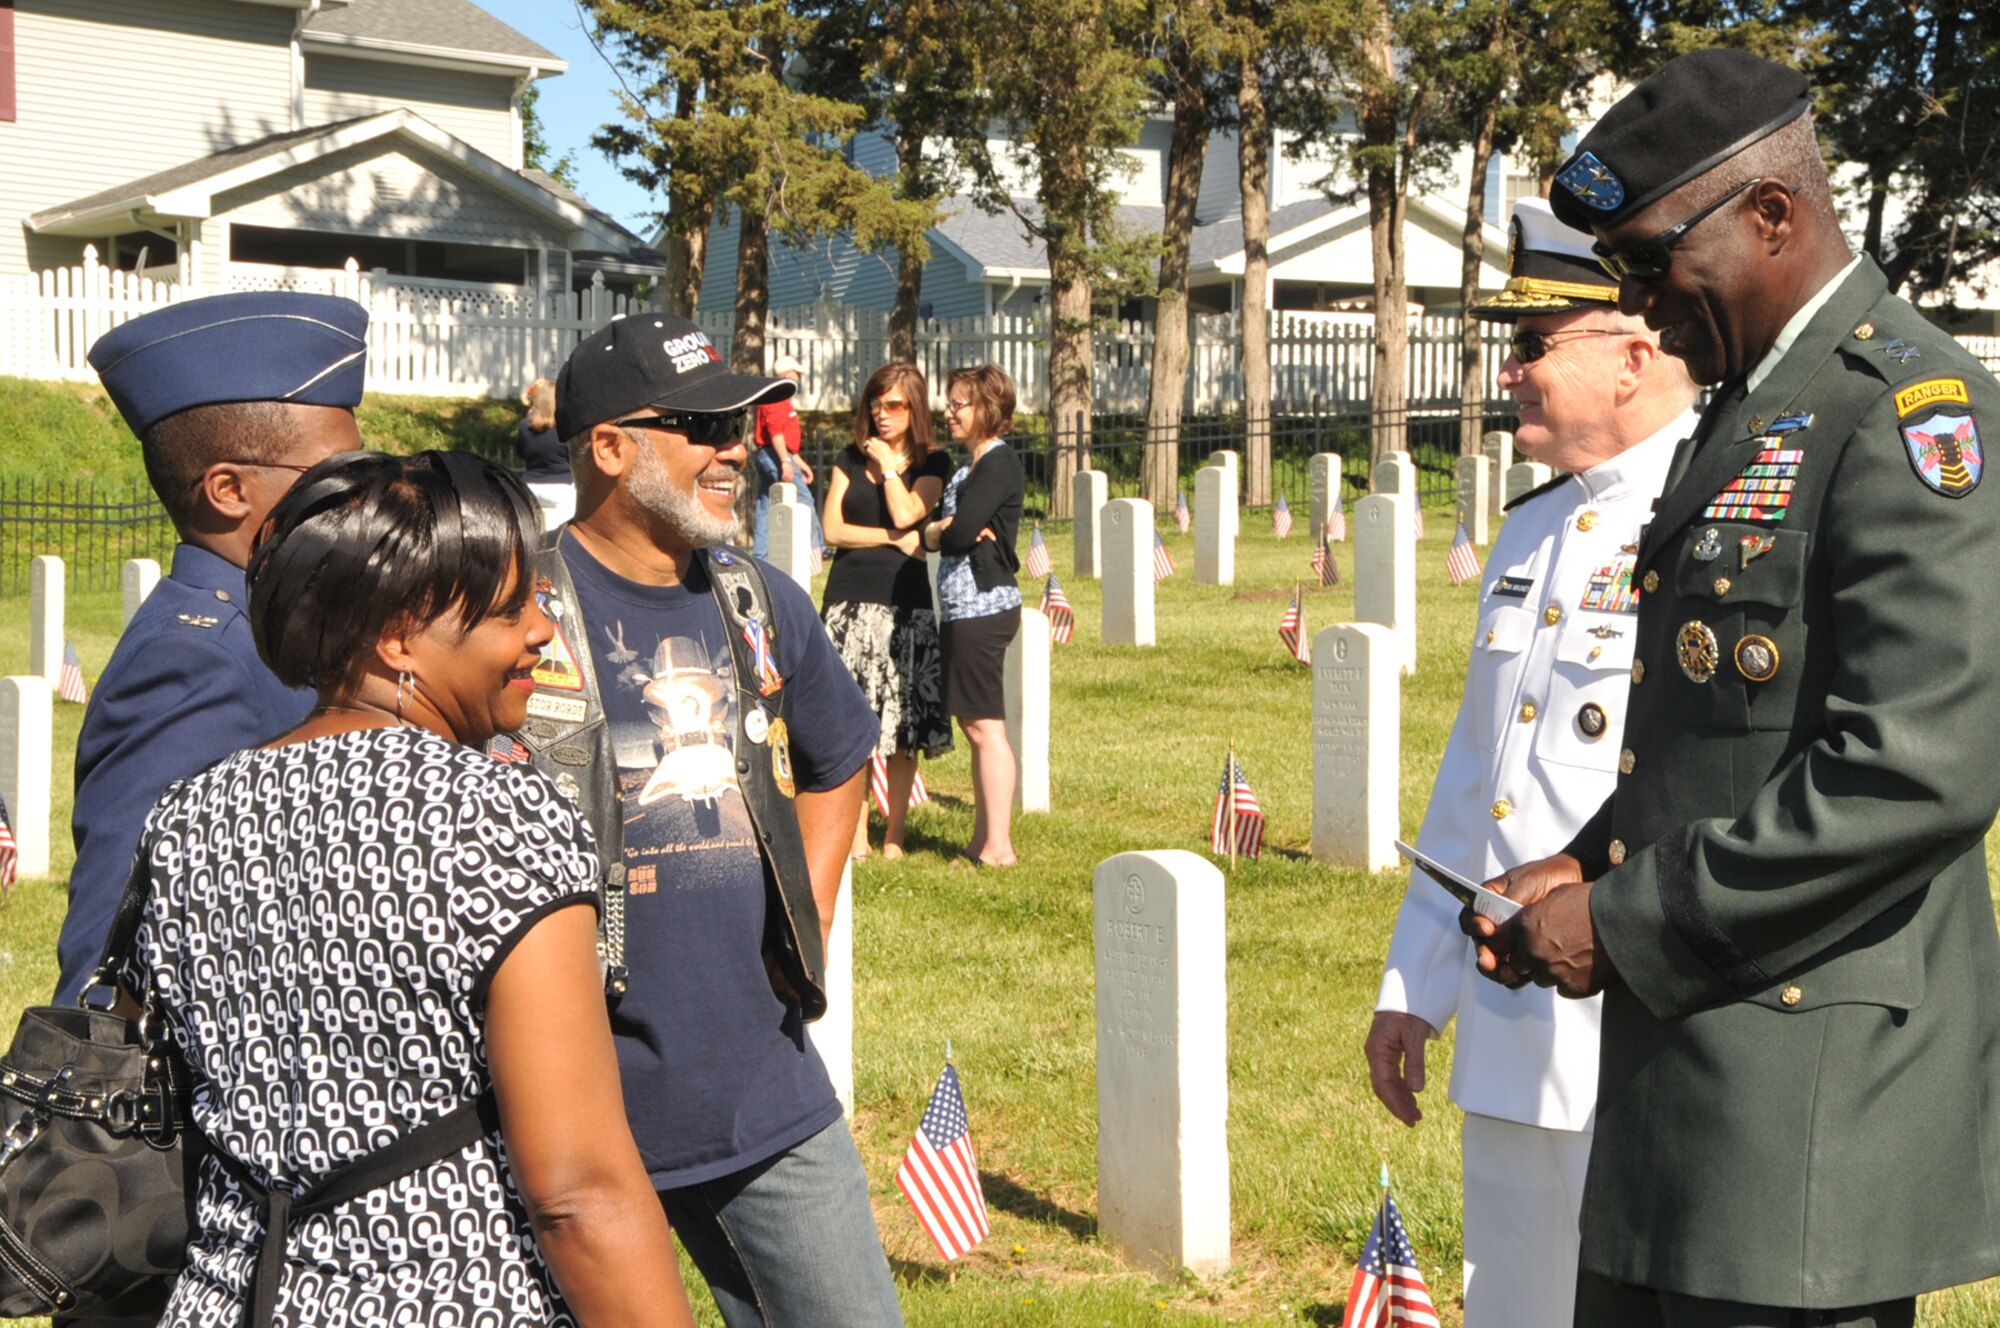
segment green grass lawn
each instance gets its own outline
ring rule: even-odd
[[[1400,1128],[1372,1099],[1359,1051],[1404,876],[1326,869],[1307,857],[1311,805],[1310,674],[1285,654],[1275,632],[1293,581],[1308,575],[1309,540],[1275,541],[1263,514],[1246,514],[1234,589],[1194,585],[1192,540],[1161,525],[1180,574],[1158,586],[1158,647],[1142,650],[1098,645],[1099,584],[1071,576],[1068,531],[1052,532],[1052,553],[1078,617],[1075,641],[1053,649],[1053,812],[1019,819],[1015,837],[1022,865],[1011,872],[975,872],[952,861],[970,833],[969,772],[963,747],[925,772],[934,800],[912,812],[907,859],[856,865],[856,1128],[910,1325],[1338,1324],[1354,1257],[1373,1213],[1377,1167],[1385,1162],[1445,1324],[1460,1324],[1457,1112],[1444,1101],[1451,1037],[1435,1046],[1424,1123]],[[1227,953],[1233,1269],[1216,1281],[1160,1283],[1124,1268],[1096,1235],[1091,872],[1105,856],[1132,849],[1202,850],[1225,749],[1232,741],[1268,816],[1264,856],[1229,876]],[[992,1236],[956,1265],[944,1265],[895,1190],[892,1176],[939,1070],[947,1039],[955,1050],[993,1219]],[[1414,835],[1458,700],[1474,618],[1475,587],[1450,587],[1442,566],[1450,515],[1433,511],[1419,557],[1421,670],[1403,684],[1402,828]],[[51,988],[68,844],[59,833],[54,880],[24,885],[0,916],[0,1023]],[[72,597],[69,625],[88,675],[102,669],[119,630],[116,594]],[[2000,1321],[2000,1293],[1990,1284],[1927,1298],[1922,1322],[1968,1327]],[[1352,617],[1351,553],[1341,550],[1346,586],[1306,591],[1307,622],[1314,630]],[[0,672],[24,667],[27,652],[24,599],[0,599]],[[57,825],[67,827],[69,762],[81,708],[58,707]]]

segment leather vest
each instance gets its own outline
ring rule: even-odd
[[[761,573],[749,558],[721,548],[694,553],[707,577],[731,652],[735,690],[731,738],[737,779],[760,851],[768,902],[763,951],[775,992],[800,1007],[804,1021],[817,1020],[826,1010],[821,925],[796,815],[789,749],[792,692],[775,670],[776,642],[769,596]],[[574,584],[558,547],[563,527],[549,534],[536,556],[536,590],[567,640],[580,678],[553,682],[539,677],[520,736],[534,763],[579,808],[594,833],[601,862],[600,954],[605,964],[607,991],[616,1000],[630,982],[624,923],[627,900],[622,808],[612,734]],[[767,669],[761,672],[754,639],[762,635]]]

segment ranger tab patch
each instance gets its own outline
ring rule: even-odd
[[[1913,466],[1920,478],[1938,492],[1953,498],[1963,497],[1975,489],[1983,472],[1983,449],[1972,412],[1968,409],[1961,411],[1935,411],[1922,420],[1901,423],[1900,430]]]
[[[1704,510],[1702,520],[1782,521],[1787,511],[1804,451],[1800,449],[1765,448]]]
[[[1900,390],[1895,394],[1894,403],[1899,418],[1910,416],[1922,408],[1948,402],[1963,405],[1970,405],[1966,382],[1959,378],[1936,378],[1922,381]]]

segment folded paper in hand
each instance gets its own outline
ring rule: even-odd
[[[1476,915],[1484,917],[1497,924],[1505,921],[1521,909],[1518,903],[1490,890],[1454,871],[1405,842],[1397,840],[1396,848],[1420,870],[1463,904],[1473,909]]]

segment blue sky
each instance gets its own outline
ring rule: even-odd
[[[654,224],[648,214],[663,206],[644,189],[624,179],[608,160],[589,145],[592,133],[600,126],[619,119],[615,76],[588,41],[574,0],[475,0],[484,9],[569,62],[567,73],[539,80],[539,110],[548,143],[556,157],[572,149],[580,191],[596,205],[638,233],[650,235]]]

